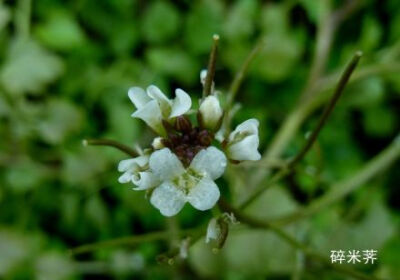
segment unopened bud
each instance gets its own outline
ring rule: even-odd
[[[205,69],[203,69],[200,73],[200,80],[202,85],[204,86],[207,74],[207,70]]]
[[[227,222],[222,218],[214,218],[210,220],[210,221],[207,228],[206,239],[206,243],[208,243],[212,240],[215,240],[216,244],[216,247],[212,250],[217,250],[221,249],[224,245],[228,235],[229,227]]]
[[[176,118],[175,127],[175,128],[177,131],[184,132],[190,131],[192,127],[192,125],[189,119],[184,116],[179,116]]]
[[[221,230],[218,222],[216,218],[212,218],[209,223],[207,228],[206,239],[206,243],[209,243],[212,239],[217,240],[219,235],[220,235]]]
[[[198,137],[198,142],[201,146],[205,146],[206,147],[210,145],[213,139],[213,133],[210,132],[206,130],[203,130],[199,132]]]
[[[165,147],[164,142],[162,137],[158,137],[154,138],[154,139],[152,143],[152,147],[156,150],[161,149]]]
[[[215,96],[211,95],[205,98],[201,104],[199,110],[198,118],[201,126],[212,131],[216,131],[220,128],[222,120],[223,115],[223,111],[220,105],[219,101]]]

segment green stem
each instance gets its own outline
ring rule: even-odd
[[[214,79],[216,64],[217,53],[218,47],[219,35],[214,34],[216,35],[213,35],[213,43],[210,55],[208,66],[207,73],[203,90],[203,98],[211,94],[212,88],[212,86]]]
[[[85,146],[91,145],[96,146],[108,146],[116,148],[121,151],[133,157],[137,157],[138,155],[138,153],[136,152],[128,146],[125,145],[114,140],[106,139],[86,139],[82,141],[82,144]]]
[[[117,246],[129,246],[134,245],[145,242],[149,242],[161,240],[170,240],[170,231],[158,231],[160,232],[145,233],[147,234],[131,236],[108,240],[91,244],[87,244],[73,248],[69,250],[70,254],[75,255],[86,253],[97,250]],[[195,229],[180,230],[176,233],[180,236],[189,235],[194,233],[198,231],[198,228],[193,228]]]
[[[19,0],[17,6],[16,14],[15,15],[15,19],[16,31],[19,37],[24,38],[28,38],[29,36],[30,31],[31,5],[31,0]]]
[[[322,209],[341,199],[361,186],[379,173],[383,171],[400,158],[400,133],[391,144],[366,164],[363,168],[350,178],[330,186],[330,191],[318,199],[313,202],[308,206],[292,214],[273,220],[280,225],[287,224],[309,216],[320,211]]]
[[[352,60],[348,65],[342,75],[337,86],[333,95],[320,118],[316,127],[311,134],[306,143],[297,155],[289,162],[288,167],[291,168],[299,162],[303,158],[313,145],[326,121],[333,110],[338,101],[342,94],[344,89],[350,78],[350,77],[358,63],[362,55],[363,54],[359,51],[355,53],[355,54]]]
[[[260,39],[253,48],[250,52],[241,66],[239,70],[236,74],[230,86],[227,98],[225,109],[225,113],[223,121],[223,126],[225,129],[225,137],[229,137],[228,136],[230,132],[230,127],[233,115],[231,112],[233,106],[234,100],[242,83],[244,78],[246,75],[251,64],[254,60],[260,51],[261,51],[264,44],[265,43],[263,39]]]
[[[239,209],[245,209],[261,195],[267,190],[274,185],[291,172],[290,168],[289,170],[286,166],[282,168],[269,179],[265,184],[260,187],[256,188],[250,195],[241,202],[239,204]]]
[[[356,52],[353,58],[346,68],[341,77],[339,81],[335,91],[330,101],[326,107],[318,122],[316,127],[313,131],[303,147],[297,155],[293,159],[288,162],[286,166],[279,171],[264,185],[255,189],[250,196],[246,199],[240,204],[240,208],[245,208],[264,192],[267,189],[276,183],[291,172],[296,164],[301,161],[306,154],[311,148],[318,136],[326,121],[333,110],[351,76],[361,57],[361,52]]]
[[[236,74],[230,86],[227,98],[227,103],[226,105],[227,109],[231,108],[234,100],[246,74],[247,74],[249,67],[256,57],[260,51],[261,51],[264,44],[265,43],[263,39],[260,39],[256,44],[250,52],[241,66],[239,70]]]

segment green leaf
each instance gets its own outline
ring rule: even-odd
[[[246,0],[242,1],[237,1],[233,7],[229,11],[228,17],[224,23],[223,28],[223,33],[225,37],[229,40],[235,41],[239,40],[243,40],[247,38],[253,34],[255,27],[255,23],[257,19],[258,2],[251,0]]]
[[[10,48],[7,54],[6,60],[0,72],[0,80],[5,88],[10,92],[15,93],[22,93],[27,92],[38,93],[42,91],[46,85],[55,80],[62,73],[63,67],[62,61],[58,57],[44,49],[34,41],[22,39],[16,39],[11,43]]]
[[[284,5],[280,4],[269,4],[264,6],[261,12],[261,17],[259,22],[262,32],[269,35],[273,34],[277,35],[281,34],[285,34],[288,30],[288,16],[287,11]]]
[[[381,137],[389,136],[395,132],[396,124],[396,113],[388,108],[377,107],[373,107],[363,112],[363,124],[364,128],[369,135]]]
[[[199,68],[195,60],[190,56],[180,49],[162,48],[155,48],[147,50],[146,57],[149,63],[154,70],[162,74],[174,77],[181,82],[185,84],[189,84],[194,82],[199,79]]]
[[[61,175],[62,180],[65,184],[69,184],[78,185],[84,189],[90,189],[96,181],[96,179],[99,175],[105,171],[106,160],[102,153],[99,153],[99,148],[101,151],[101,147],[90,147],[81,147],[75,150],[67,151],[62,155],[63,161],[63,167]]]
[[[259,54],[253,68],[255,74],[269,82],[280,82],[288,78],[289,75],[295,70],[295,66],[299,59],[302,52],[302,47],[299,41],[296,37],[285,34],[280,35],[267,35],[265,39],[265,46]]]
[[[190,51],[196,54],[205,54],[209,52],[212,44],[212,38],[213,34],[217,34],[220,32],[223,13],[223,7],[220,1],[206,0],[204,1],[196,2],[192,7],[187,18],[185,26],[185,41]]]
[[[74,17],[68,10],[51,10],[47,16],[48,16],[44,23],[37,25],[34,32],[38,38],[45,46],[58,50],[67,51],[78,47],[85,43],[85,35],[83,31],[78,23]]]
[[[383,34],[382,33],[382,29],[380,23],[373,17],[369,16],[364,18],[362,27],[362,31],[360,41],[360,47],[363,52],[368,52],[374,50],[379,44]]]
[[[68,136],[74,132],[79,131],[82,125],[82,116],[80,110],[74,105],[66,101],[54,99],[48,102],[45,107],[42,117],[41,117],[37,126],[37,129],[42,138],[47,142],[52,144],[56,144],[60,143]]]
[[[2,3],[0,3],[0,31],[2,31],[3,27],[4,29],[10,20],[11,16],[11,14],[9,8]]]
[[[99,229],[106,227],[109,223],[109,217],[106,205],[100,197],[96,195],[93,195],[87,202],[85,205],[85,209],[84,209],[87,219],[95,226]]]
[[[354,107],[359,107],[367,109],[368,108],[375,107],[380,104],[384,99],[385,89],[384,84],[382,79],[378,77],[372,77],[368,79],[365,79],[350,86],[346,91],[344,95],[343,101],[346,105]]]
[[[12,230],[1,228],[0,231],[0,277],[4,277],[13,270],[19,267],[23,264],[23,261],[27,259],[30,255],[32,253],[33,247],[30,239],[18,232]]]
[[[11,168],[7,170],[5,179],[6,185],[10,187],[15,193],[24,193],[38,186],[43,183],[46,178],[49,174],[49,170],[43,166],[39,164],[26,159],[19,162],[15,164],[10,166]]]
[[[35,273],[36,279],[41,280],[51,279],[54,280],[67,280],[71,278],[75,272],[74,266],[71,260],[64,254],[53,251],[54,252],[47,252],[39,256],[35,261]]]
[[[319,0],[321,1],[309,0],[301,0],[299,1],[303,7],[306,11],[310,20],[314,23],[317,23],[319,19],[322,15],[326,15],[329,6],[328,5],[328,1]]]
[[[319,248],[320,251],[329,256],[330,250],[350,250],[354,249],[360,251],[369,249],[380,250],[384,243],[395,234],[395,229],[392,218],[388,210],[380,198],[372,197],[365,216],[359,223],[345,222],[340,217],[336,217],[336,219],[329,218],[326,216],[319,221],[325,220],[325,228],[319,228],[313,227],[314,231],[310,237],[310,239],[315,246]],[[327,210],[323,212],[328,212],[331,210]]]
[[[180,23],[180,16],[174,6],[170,2],[158,0],[151,4],[145,12],[143,18],[143,36],[145,40],[151,43],[161,43],[166,41],[174,37],[177,33]]]
[[[275,187],[264,193],[246,209],[246,213],[252,216],[256,217],[260,219],[268,219],[276,217],[283,216],[296,210],[298,206],[297,202],[293,200],[286,189],[281,187],[275,186]]]

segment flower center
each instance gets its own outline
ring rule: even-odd
[[[205,129],[202,129],[198,127],[192,127],[191,122],[186,118],[182,116],[183,120],[178,117],[176,124],[174,128],[170,127],[166,127],[168,132],[168,136],[162,140],[164,145],[170,149],[180,160],[185,167],[188,167],[195,156],[199,151],[209,146],[214,138],[214,134]]]
[[[188,168],[184,173],[174,178],[172,181],[175,186],[184,192],[186,196],[192,188],[197,185],[200,180],[204,177],[204,175],[190,168]]]

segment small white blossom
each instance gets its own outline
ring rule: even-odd
[[[213,131],[217,130],[220,126],[222,121],[223,111],[220,105],[220,103],[217,97],[213,95],[209,95],[202,101],[199,108],[200,118],[201,123],[203,127]]]
[[[126,183],[131,182],[138,187],[132,188],[135,190],[143,190],[151,188],[160,183],[157,178],[149,169],[149,155],[144,155],[135,158],[123,160],[119,163],[118,167],[118,171],[123,172],[123,174],[119,177],[118,181],[121,183]]]
[[[262,157],[258,151],[259,142],[258,129],[259,124],[258,120],[254,119],[250,119],[237,126],[235,130],[230,133],[226,150],[228,158],[235,160],[241,161],[246,160],[258,160]]]
[[[133,117],[141,119],[156,132],[161,135],[166,135],[165,130],[162,124],[162,119],[167,120],[184,114],[189,111],[192,104],[191,98],[187,93],[180,89],[176,89],[175,93],[176,97],[172,100],[168,99],[162,91],[158,87],[151,85],[145,90],[139,87],[133,87],[129,89],[128,96],[137,109],[132,115]]]
[[[225,169],[227,162],[226,158],[223,152],[214,147],[209,147],[198,152],[192,161],[189,167],[185,169],[178,157],[167,148],[156,151],[150,156],[149,165],[151,169],[161,182],[159,186],[154,189],[150,201],[164,216],[172,216],[177,214],[183,207],[187,201],[195,208],[204,211],[212,208],[221,196],[218,187],[214,181],[222,175]]]
[[[204,242],[208,243],[212,240],[217,240],[221,233],[221,228],[216,218],[212,218],[209,223],[207,228],[206,237],[206,241]]]

